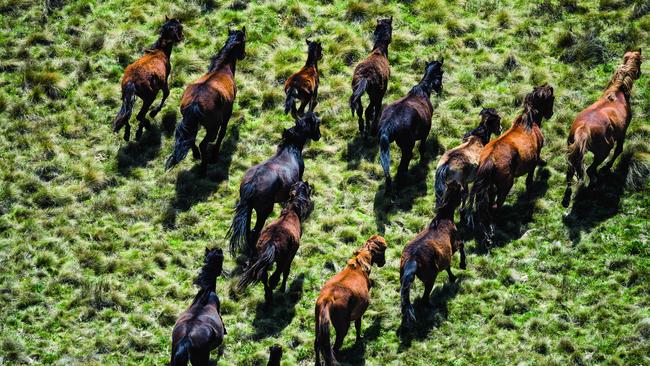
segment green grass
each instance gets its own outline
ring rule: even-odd
[[[345,341],[342,360],[367,365],[494,364],[543,365],[640,365],[650,363],[650,285],[648,153],[650,98],[650,63],[646,62],[632,94],[633,115],[624,158],[602,191],[579,202],[571,212],[560,207],[564,184],[566,134],[576,113],[597,99],[627,48],[640,46],[647,55],[650,19],[644,1],[567,1],[427,0],[407,2],[305,1],[191,1],[171,6],[167,1],[11,1],[0,6],[0,241],[0,364],[115,365],[166,364],[170,350],[170,334],[176,316],[188,306],[196,290],[191,283],[201,264],[204,247],[226,246],[225,236],[238,195],[238,185],[245,169],[273,154],[283,128],[291,126],[291,118],[282,114],[282,81],[305,62],[305,37],[324,42],[319,112],[323,120],[321,141],[306,146],[305,176],[315,187],[315,211],[305,224],[301,247],[293,264],[288,295],[276,296],[277,306],[270,314],[262,309],[263,290],[257,285],[238,299],[231,292],[237,276],[217,280],[228,332],[220,356],[213,354],[219,364],[265,364],[268,345],[284,345],[286,364],[313,364],[313,306],[322,283],[342,268],[352,253],[371,233],[382,232],[389,244],[386,267],[373,270],[372,302],[363,319],[364,343],[355,347],[353,330]],[[431,97],[435,107],[430,147],[432,156],[458,144],[463,133],[476,125],[481,106],[497,108],[507,125],[518,114],[523,96],[536,84],[548,81],[556,90],[555,116],[543,124],[546,142],[533,200],[525,198],[523,178],[516,183],[499,220],[498,245],[489,256],[477,254],[474,240],[468,240],[468,270],[455,270],[461,282],[451,286],[441,274],[429,310],[419,309],[420,324],[405,336],[399,334],[398,265],[402,247],[431,220],[434,201],[432,188],[436,157],[418,169],[416,156],[411,169],[414,182],[393,206],[385,201],[376,147],[361,141],[347,105],[352,67],[369,52],[376,17],[394,15],[394,37],[390,50],[391,76],[386,103],[403,96],[421,76],[425,61],[445,56],[444,95]],[[204,178],[199,177],[190,157],[172,172],[164,173],[164,161],[173,148],[168,126],[179,119],[178,104],[184,86],[204,73],[210,57],[224,42],[228,28],[246,24],[248,32],[247,58],[238,64],[236,79],[239,90],[222,156]],[[142,142],[125,144],[110,128],[121,101],[119,83],[123,69],[153,43],[165,13],[183,20],[187,40],[172,51],[171,97]],[[232,272],[236,263],[228,256],[224,267]],[[413,292],[418,298],[423,288],[417,281]]]

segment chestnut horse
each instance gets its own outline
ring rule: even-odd
[[[435,182],[436,208],[442,203],[446,195],[448,183],[457,182],[461,186],[462,207],[465,207],[466,198],[469,193],[468,184],[475,180],[480,154],[485,145],[489,142],[491,134],[499,135],[501,131],[500,117],[494,108],[483,108],[480,113],[481,120],[478,127],[466,133],[463,137],[463,143],[456,147],[445,152],[438,162],[435,178]]]
[[[419,149],[421,160],[425,151],[426,141],[430,131],[433,107],[429,99],[432,91],[436,91],[439,96],[442,91],[443,60],[426,63],[425,73],[421,81],[411,89],[406,96],[386,106],[381,116],[379,131],[380,159],[386,181],[386,192],[390,190],[391,186],[390,167],[390,143],[395,141],[402,151],[402,155],[396,177],[399,181],[406,175],[409,163],[413,155],[413,151],[416,141],[420,141]]]
[[[307,182],[298,181],[292,185],[289,194],[289,199],[279,218],[264,228],[256,245],[257,253],[257,260],[246,269],[237,285],[237,291],[243,291],[249,284],[260,281],[264,284],[265,300],[267,306],[271,305],[272,299],[272,291],[277,286],[281,273],[283,277],[280,292],[286,291],[286,285],[292,262],[299,247],[302,232],[300,223],[308,216],[311,206],[311,201],[310,197],[312,189]],[[268,272],[275,261],[276,265],[275,272],[268,279]]]
[[[356,341],[359,342],[361,338],[361,318],[369,304],[369,291],[372,283],[369,278],[372,264],[382,267],[385,263],[385,251],[387,246],[384,238],[378,235],[372,235],[360,249],[354,252],[355,257],[349,260],[346,267],[339,273],[330,279],[323,287],[317,300],[315,310],[315,330],[316,334],[314,346],[316,360],[315,365],[320,366],[320,356],[322,355],[327,366],[336,364],[334,352],[338,352],[348,331],[351,321],[355,321],[356,335]],[[333,350],[330,346],[330,323],[335,327],[336,337]]]
[[[305,108],[308,103],[309,107],[308,112],[313,112],[317,104],[317,99],[319,82],[318,61],[322,59],[322,47],[320,42],[314,42],[306,40],[308,47],[308,56],[305,65],[297,72],[291,75],[285,82],[285,92],[286,96],[285,107],[285,113],[291,111],[291,115],[295,118],[301,117],[304,113]],[[296,111],[295,100],[298,99],[301,103],[300,107]]]
[[[360,134],[365,134],[366,129],[370,129],[375,133],[377,124],[381,111],[383,98],[387,90],[388,81],[390,76],[390,69],[388,59],[388,47],[392,40],[392,16],[387,19],[378,19],[374,34],[374,43],[372,51],[369,56],[358,64],[353,72],[352,87],[353,93],[350,98],[350,106],[353,118],[356,111],[358,117]],[[361,96],[367,91],[369,98],[369,104],[365,111],[365,126],[362,114],[363,110],[361,102]],[[370,128],[371,119],[373,127]]]
[[[308,112],[300,119],[296,120],[295,126],[283,131],[282,140],[274,156],[261,163],[254,166],[247,170],[240,185],[240,199],[236,206],[234,217],[228,233],[230,244],[230,251],[233,256],[238,249],[245,249],[250,261],[255,258],[255,245],[266,220],[271,213],[276,202],[285,202],[289,197],[290,187],[296,182],[302,180],[304,169],[304,162],[302,156],[303,147],[309,139],[320,140],[320,119],[312,112]],[[250,231],[251,216],[254,209],[257,215],[256,222],[254,229]]]
[[[223,253],[221,249],[217,248],[210,250],[206,248],[204,266],[195,282],[200,288],[191,305],[177,320],[172,333],[172,343],[171,366],[182,366],[187,365],[189,360],[194,366],[208,365],[210,352],[219,346],[222,342],[226,332],[220,312],[220,301],[216,293],[216,278],[222,273]]]
[[[242,60],[245,56],[246,31],[245,27],[241,30],[229,31],[228,38],[225,44],[217,54],[213,56],[207,73],[186,88],[181,99],[181,111],[183,118],[175,131],[176,141],[174,151],[166,163],[166,170],[170,169],[183,160],[191,147],[195,159],[201,159],[201,167],[204,172],[208,164],[207,152],[208,144],[217,138],[215,153],[217,155],[227,129],[227,125],[231,116],[233,104],[236,94],[236,86],[234,80],[237,60]],[[206,134],[198,148],[195,143],[197,134],[201,124],[206,128]]]
[[[452,180],[448,185],[449,194],[445,196],[445,201],[438,206],[436,216],[429,225],[404,247],[400,262],[401,302],[401,309],[404,319],[408,322],[415,322],[415,314],[410,299],[410,288],[416,276],[425,284],[422,300],[427,303],[439,272],[446,270],[449,278],[449,282],[455,282],[455,277],[451,270],[451,261],[454,253],[460,250],[460,269],[466,269],[466,259],[463,242],[457,238],[457,231],[454,222],[454,212],[460,201],[460,195],[461,185]]]
[[[278,345],[274,345],[274,346],[269,347],[269,359],[267,365],[268,366],[280,366],[280,362],[282,358],[283,351],[282,347]]]
[[[113,129],[116,133],[124,126],[124,141],[130,141],[130,126],[129,122],[135,102],[135,96],[140,97],[143,102],[142,106],[136,118],[139,122],[139,126],[136,132],[136,139],[140,139],[144,128],[150,129],[150,123],[146,116],[147,112],[157,96],[159,89],[163,91],[162,99],[159,105],[150,112],[150,117],[154,118],[160,111],[170,93],[168,83],[168,79],[171,69],[170,58],[173,46],[184,39],[182,25],[178,19],[170,19],[166,16],[158,39],[151,48],[145,51],[145,55],[126,67],[121,83],[122,95],[122,106],[113,122]]]
[[[593,104],[578,114],[571,128],[567,142],[568,146],[567,158],[568,162],[568,168],[566,176],[566,188],[563,200],[564,207],[568,207],[571,197],[571,186],[573,175],[577,174],[580,184],[584,179],[584,172],[583,159],[586,152],[591,151],[594,156],[593,162],[587,170],[591,186],[595,185],[597,177],[597,168],[608,156],[615,143],[616,145],[613,155],[603,169],[608,171],[622,152],[625,139],[626,132],[632,117],[630,102],[630,95],[634,81],[640,77],[642,59],[641,50],[626,52],[623,59],[623,63],[614,74],[601,98]]]
[[[551,118],[553,114],[554,95],[552,86],[545,84],[536,88],[525,97],[522,114],[516,118],[511,127],[502,135],[488,143],[481,152],[477,177],[470,194],[470,206],[474,211],[474,217],[470,217],[472,224],[478,223],[485,238],[485,244],[491,245],[494,233],[492,218],[493,212],[502,206],[513,184],[515,178],[527,174],[526,183],[526,190],[530,194],[532,186],[535,168],[541,159],[540,155],[544,140],[541,128],[542,120]]]

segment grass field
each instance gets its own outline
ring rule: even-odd
[[[224,246],[243,171],[272,154],[283,130],[293,124],[282,112],[283,81],[305,62],[307,36],[323,41],[319,113],[323,138],[305,149],[305,179],[315,186],[315,211],[305,223],[301,247],[294,262],[287,295],[276,294],[277,308],[264,311],[262,286],[254,286],[238,299],[232,292],[237,273],[217,281],[227,333],[223,348],[212,356],[219,365],[265,364],[269,345],[283,345],[285,365],[313,364],[313,307],[322,283],[343,267],[353,251],[371,234],[382,233],[388,242],[386,267],[373,270],[372,302],[363,319],[364,342],[355,346],[353,330],[347,337],[340,360],[356,365],[568,365],[650,365],[650,193],[647,173],[650,160],[650,62],[646,62],[632,92],[633,118],[622,158],[595,193],[582,192],[571,210],[560,207],[564,184],[566,135],[575,114],[598,98],[627,48],[640,47],[649,54],[650,3],[626,0],[574,1],[423,0],[419,1],[187,1],[172,5],[165,1],[48,1],[4,0],[0,5],[0,334],[0,364],[111,365],[167,364],[175,317],[188,306],[196,291],[191,282],[200,269],[204,247]],[[550,83],[556,91],[555,116],[542,125],[547,140],[541,156],[548,163],[538,171],[533,198],[525,197],[523,178],[516,183],[498,220],[497,246],[489,255],[477,254],[475,241],[468,237],[468,270],[457,270],[458,284],[446,284],[447,275],[439,276],[430,308],[419,308],[417,328],[400,333],[399,258],[403,247],[433,217],[433,175],[438,154],[458,144],[462,135],[477,124],[480,107],[496,107],[507,127],[519,111],[523,95],[542,82]],[[420,78],[426,61],[445,56],[444,93],[431,98],[435,107],[427,164],[411,163],[411,183],[393,205],[385,199],[375,140],[361,140],[347,103],[353,66],[369,52],[376,17],[394,15],[394,33],[389,55],[392,71],[386,103],[403,96]],[[226,38],[227,28],[247,25],[247,56],[237,67],[238,94],[221,157],[202,178],[190,156],[172,172],[164,172],[164,162],[174,146],[169,132],[180,118],[178,106],[184,86],[201,75]],[[121,103],[119,83],[124,68],[154,42],[165,14],[182,19],[186,39],[172,51],[171,96],[143,141],[126,143],[110,127]],[[223,267],[232,272],[236,262],[228,256]],[[421,295],[422,284],[415,282],[414,296]]]

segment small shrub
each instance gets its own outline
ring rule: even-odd
[[[347,4],[346,15],[347,18],[356,21],[364,20],[363,19],[368,16],[369,9],[369,5],[365,2],[352,1]]]
[[[510,17],[507,11],[501,11],[497,14],[496,19],[497,23],[499,27],[504,29],[509,27],[511,23]]]
[[[608,51],[606,44],[602,39],[600,39],[596,31],[591,30],[577,36],[573,45],[567,48],[561,53],[560,58],[564,63],[581,63],[593,65],[603,63],[607,59]]]

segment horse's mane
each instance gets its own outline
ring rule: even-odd
[[[296,144],[304,143],[306,139],[307,135],[307,123],[301,118],[296,121],[296,125],[288,129],[285,129],[282,134],[282,140],[278,147],[278,151],[285,147],[289,145]]]
[[[641,62],[640,58],[634,57],[630,57],[624,64],[620,65],[613,75],[606,89],[605,94],[615,91],[622,91],[627,97],[631,91],[636,76],[639,72]]]
[[[362,268],[367,274],[370,274],[371,268],[371,263],[366,257],[361,254],[364,252],[370,253],[372,259],[373,252],[385,252],[386,248],[386,242],[380,235],[374,235],[368,239],[360,249],[357,250],[352,254],[356,257],[350,259],[347,263],[347,265],[354,269],[358,266]]]
[[[211,57],[210,64],[207,72],[212,72],[222,67],[226,63],[230,61],[231,54],[230,56],[231,51],[235,48],[237,44],[236,39],[236,34],[231,34],[228,38],[224,46],[220,50],[219,52]]]
[[[204,260],[204,264],[197,278],[195,279],[194,284],[201,288],[195,297],[193,304],[199,301],[203,304],[210,292],[214,292],[216,287],[216,278],[222,273],[223,254],[220,250],[212,251],[208,251]]]
[[[538,123],[540,109],[545,101],[552,96],[553,92],[551,87],[546,84],[538,87],[534,87],[533,91],[526,95],[523,105],[524,109],[522,114],[515,121],[512,125],[523,124],[526,130],[530,131],[534,123]]]

